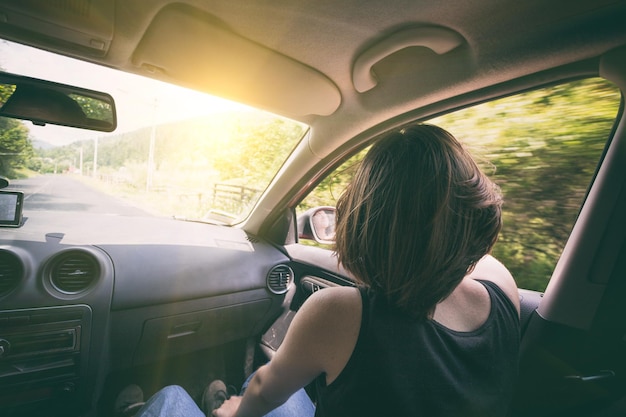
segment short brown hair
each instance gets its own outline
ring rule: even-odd
[[[360,282],[382,292],[392,304],[416,319],[425,319],[433,312],[437,303],[446,298],[482,257],[491,251],[501,228],[501,209],[502,199],[498,188],[479,168],[464,147],[447,131],[433,125],[417,124],[397,131],[378,141],[365,156],[354,177],[338,201],[335,250],[339,260]]]

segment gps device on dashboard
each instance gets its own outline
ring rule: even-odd
[[[19,227],[22,221],[23,193],[16,191],[0,191],[0,227]]]

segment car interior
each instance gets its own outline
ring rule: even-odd
[[[359,0],[333,1],[101,0],[0,0],[0,39],[10,42],[231,100],[296,121],[306,127],[284,155],[246,212],[233,217],[217,211],[200,222],[162,217],[123,216],[87,210],[87,203],[77,199],[64,211],[48,211],[42,198],[53,199],[63,188],[44,191],[26,180],[1,178],[0,209],[0,415],[5,416],[115,416],[115,398],[127,384],[141,385],[146,397],[171,383],[183,386],[197,401],[210,380],[220,378],[237,387],[258,367],[272,358],[298,309],[311,293],[333,286],[355,286],[355,278],[336,261],[330,235],[314,222],[317,214],[334,218],[334,204],[351,169],[369,147],[389,131],[418,121],[442,126],[482,156],[478,160],[505,192],[504,227],[493,254],[507,264],[520,286],[521,314],[520,371],[509,416],[617,416],[626,415],[626,135],[623,93],[626,89],[626,0],[500,1]],[[5,67],[9,56],[0,57],[0,86],[12,86],[10,98],[1,97],[0,116],[34,124],[114,133],[123,114],[113,81],[104,89],[16,73]],[[0,170],[11,151],[0,136]]]

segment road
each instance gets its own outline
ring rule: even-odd
[[[24,195],[24,211],[78,211],[90,213],[111,214],[127,216],[150,216],[150,214],[116,197],[108,195],[82,182],[76,177],[69,175],[43,175],[27,179],[19,180],[11,180],[7,190],[23,191]]]

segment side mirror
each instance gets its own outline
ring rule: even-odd
[[[114,100],[109,94],[67,85],[6,73],[0,72],[0,116],[28,120],[37,125],[52,124],[108,132],[115,130],[117,124]]]
[[[335,239],[335,218],[336,208],[329,206],[323,206],[310,209],[298,216],[298,222],[299,239],[310,239],[322,244],[333,244]]]

